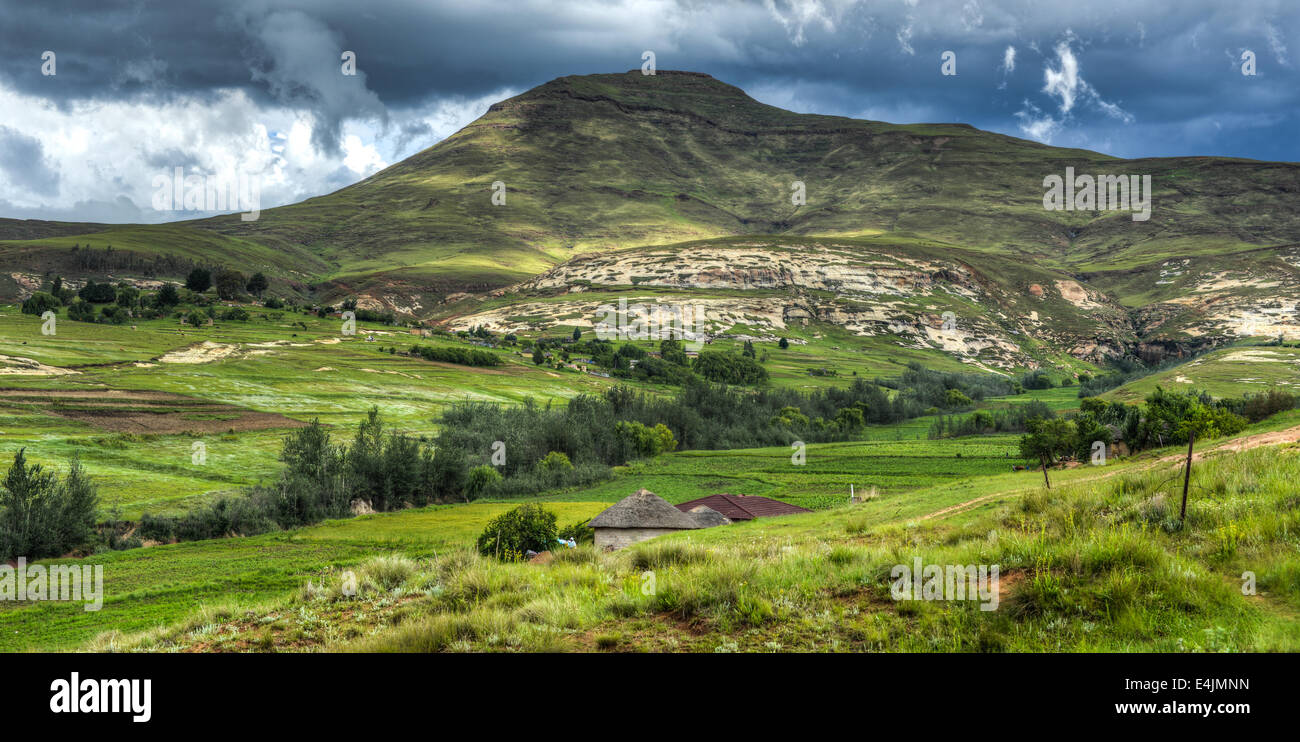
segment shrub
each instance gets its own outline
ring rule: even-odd
[[[22,303],[21,310],[22,314],[36,315],[38,316],[43,314],[47,311],[56,311],[61,306],[61,302],[58,298],[51,294],[42,292],[36,292]]]
[[[88,302],[78,298],[68,305],[67,315],[69,319],[76,321],[87,322],[96,322],[96,315],[94,306]]]
[[[591,519],[587,519],[561,528],[557,533],[557,538],[565,540],[572,540],[579,545],[594,543],[594,530],[588,525]]]
[[[466,501],[481,497],[503,479],[501,475],[492,465],[481,465],[469,470],[465,488],[465,495]]]
[[[477,551],[484,556],[492,556],[509,561],[520,561],[527,550],[538,552],[548,550],[555,544],[557,535],[555,514],[532,502],[515,508],[493,519],[479,536],[477,542]]]

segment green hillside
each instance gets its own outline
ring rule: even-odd
[[[272,276],[273,292],[326,301],[357,295],[417,316],[436,315],[448,295],[507,288],[579,255],[740,235],[864,237],[885,235],[1005,258],[1006,277],[1036,270],[1068,275],[1131,313],[1129,331],[1158,343],[1204,343],[1197,338],[1271,302],[1300,296],[1299,165],[1219,158],[1118,159],[1082,150],[1056,148],[955,124],[900,125],[790,112],[759,103],[739,89],[699,73],[664,72],[648,77],[636,72],[560,78],[492,106],[484,116],[443,141],[350,187],[300,203],[266,210],[252,223],[235,215],[155,226],[63,224],[0,219],[0,298],[20,298],[46,275],[179,278],[191,263],[219,264]],[[1150,220],[1134,221],[1128,212],[1046,211],[1043,179],[1068,167],[1091,175],[1151,175],[1154,193]],[[102,269],[86,268],[85,250],[102,251],[111,245],[119,258]],[[806,204],[793,204],[791,187],[798,180],[806,188]],[[494,182],[505,186],[505,205],[492,205]],[[154,262],[144,267],[123,258],[129,253]]]

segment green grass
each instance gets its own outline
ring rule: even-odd
[[[1281,346],[1261,346],[1240,345],[1215,351],[1187,363],[1141,378],[1110,391],[1104,396],[1131,403],[1140,401],[1161,385],[1164,389],[1205,391],[1216,397],[1237,397],[1247,394],[1261,394],[1274,387],[1294,393],[1300,390],[1300,348]]]
[[[461,550],[430,557],[376,560],[360,566],[363,586],[358,596],[345,596],[333,582],[302,591],[283,602],[241,610],[209,611],[169,627],[131,636],[115,632],[90,647],[171,652],[178,649],[421,651],[983,651],[1010,652],[1074,651],[1295,651],[1300,645],[1300,584],[1293,554],[1300,504],[1290,484],[1300,473],[1300,450],[1293,448],[1212,455],[1196,469],[1196,488],[1185,524],[1170,526],[1173,490],[1165,466],[1135,467],[1092,481],[1029,492],[995,506],[924,521],[876,518],[885,503],[873,501],[807,515],[763,520],[671,535],[609,555],[586,548],[564,552],[548,566],[499,564]],[[997,564],[1000,576],[998,609],[982,612],[975,601],[897,601],[891,598],[892,567],[917,558],[925,564]],[[1243,595],[1241,575],[1254,572],[1258,595]],[[265,626],[251,639],[249,627]]]

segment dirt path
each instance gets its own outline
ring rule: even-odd
[[[1300,425],[1285,430],[1262,433],[1230,440],[1211,447],[1206,451],[1194,453],[1194,461],[1200,460],[1204,455],[1216,451],[1227,451],[1238,452],[1268,445],[1275,445],[1300,442]],[[981,496],[965,502],[943,508],[915,519],[919,522],[964,511],[995,498],[1016,496],[1031,488],[1020,488]],[[1123,472],[1135,470],[1127,468],[1101,473],[1097,476],[1079,480],[1074,480],[1069,483],[1091,482],[1110,477]],[[1185,454],[1175,454],[1157,459],[1149,465],[1185,461]]]
[[[1195,451],[1193,457],[1193,462],[1200,461],[1204,455],[1218,451],[1226,451],[1239,452],[1263,446],[1284,444],[1300,442],[1300,426],[1295,426],[1284,430],[1262,433],[1234,439],[1215,445],[1204,451]],[[1184,462],[1187,454],[1183,453],[1162,457],[1158,462]]]

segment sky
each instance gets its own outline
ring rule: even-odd
[[[792,110],[902,123],[955,122],[1054,145],[1085,148],[1123,157],[1212,155],[1298,162],[1300,5],[1293,0],[1150,2],[1146,0],[607,0],[190,0],[179,2],[92,0],[0,0],[0,217],[122,223],[175,221],[211,212],[179,212],[160,199],[175,172],[230,183],[254,180],[262,208],[291,203],[345,187],[434,144],[484,114],[490,104],[563,75],[639,70],[645,51],[653,51],[657,68],[706,72],[763,102]]]

